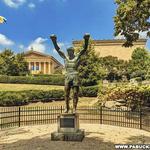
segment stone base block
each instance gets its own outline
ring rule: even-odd
[[[85,136],[84,130],[79,130],[76,132],[67,133],[69,132],[66,133],[62,132],[55,132],[51,133],[51,140],[54,141],[80,141],[81,142]]]

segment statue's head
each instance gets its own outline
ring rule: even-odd
[[[73,47],[69,47],[67,50],[68,55],[70,59],[73,59],[75,57],[74,52],[75,51]]]

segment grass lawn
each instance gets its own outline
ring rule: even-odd
[[[31,90],[45,90],[45,91],[53,89],[64,89],[64,86],[49,85],[42,85],[28,84],[6,84],[0,83],[0,91],[16,91]]]

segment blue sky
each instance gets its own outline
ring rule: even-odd
[[[64,49],[71,45],[72,40],[77,40],[81,39],[86,32],[90,33],[93,39],[113,39],[114,28],[113,17],[115,14],[116,5],[115,5],[113,0],[0,0],[0,15],[5,17],[7,20],[7,24],[0,25],[0,50],[7,48],[11,48],[15,52],[20,52],[28,50],[32,47],[35,49],[45,53],[51,54],[62,62],[62,61],[58,55],[53,49],[52,43],[49,39],[49,35],[53,33],[57,35],[60,46]],[[150,47],[149,41],[147,46]]]

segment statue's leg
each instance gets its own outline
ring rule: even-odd
[[[74,86],[73,89],[73,112],[75,113],[77,108],[78,98],[79,90],[79,86]]]
[[[69,98],[70,94],[71,87],[67,84],[66,86],[65,84],[65,109],[64,113],[68,113],[70,108],[69,105],[69,100],[70,96]]]

